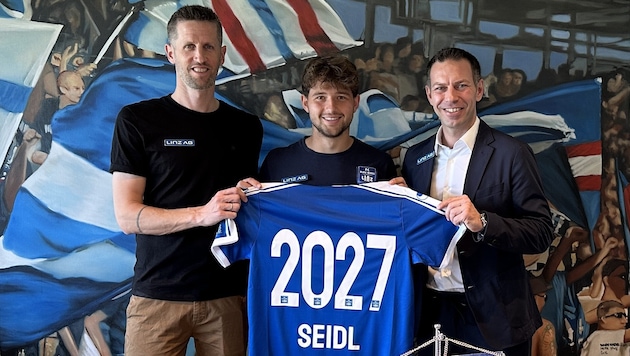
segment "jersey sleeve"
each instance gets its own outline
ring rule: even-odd
[[[224,220],[220,223],[210,248],[213,255],[222,266],[226,267],[235,262],[241,260],[250,259],[252,248],[257,238],[260,227],[260,222],[259,201],[256,195],[248,196],[248,202],[242,204],[235,220],[229,219]]]
[[[221,222],[218,229],[211,247],[211,251],[221,266],[227,267],[234,261],[225,253],[229,253],[229,246],[238,243],[239,239],[238,234],[238,230],[233,219],[226,219]]]
[[[416,198],[404,206],[402,214],[405,228],[405,235],[410,248],[412,252],[413,263],[422,263],[434,267],[438,267],[445,266],[451,263],[456,249],[456,244],[466,231],[465,225],[456,226],[445,218],[444,212],[436,208],[439,201],[426,195],[416,193]]]
[[[392,185],[387,182],[381,182],[369,183],[362,186],[376,189],[385,195],[393,195],[400,198],[400,215],[404,238],[411,253],[413,263],[422,263],[433,267],[444,266],[451,262],[458,242],[466,230],[465,225],[456,226],[446,219],[442,210],[437,209],[438,200],[409,188],[396,185]]]

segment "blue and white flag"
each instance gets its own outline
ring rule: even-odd
[[[17,195],[7,228],[0,242],[0,304],[0,346],[4,348],[21,346],[35,341],[94,312],[103,304],[130,290],[135,260],[135,237],[122,232],[115,221],[112,198],[111,175],[108,171],[112,134],[117,112],[126,104],[168,94],[174,90],[175,78],[173,66],[163,60],[151,59],[117,61],[107,67],[91,84],[83,95],[79,103],[57,111],[52,120],[53,142],[48,158],[23,184]]]
[[[29,97],[40,76],[44,66],[62,28],[60,25],[10,19],[0,17],[0,51],[4,65],[0,66],[0,162],[4,160],[10,147],[17,130]]]
[[[548,150],[536,150],[540,173],[543,179],[544,190],[547,197],[560,211],[585,228],[593,228],[599,216],[601,176],[602,163],[601,158],[601,79],[588,79],[563,84],[541,90],[520,99],[490,107],[480,112],[480,116],[511,113],[520,111],[531,110],[541,114],[561,117],[571,130],[567,139],[556,141],[564,147],[559,148],[552,145]],[[519,138],[516,130],[523,127],[527,120],[519,120],[510,128],[505,126],[504,131]],[[529,134],[524,137],[535,137],[539,134]]]
[[[112,63],[99,74],[83,94],[79,103],[57,111],[52,118],[53,143],[48,158],[23,184],[17,195],[7,228],[0,240],[0,318],[0,348],[15,347],[31,343],[98,310],[101,305],[130,291],[135,259],[135,237],[122,232],[115,221],[109,167],[112,135],[117,114],[124,105],[170,94],[175,90],[175,68],[163,59],[125,59]],[[219,75],[218,82],[233,74],[223,70]],[[229,99],[217,94],[218,99],[234,105]]]
[[[32,16],[32,9],[30,0],[0,0],[0,18],[11,18],[25,20],[30,20]],[[2,38],[8,38],[7,36]]]

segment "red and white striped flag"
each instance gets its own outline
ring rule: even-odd
[[[573,175],[580,191],[600,191],[601,185],[602,163],[602,150],[601,141],[594,141],[570,146],[566,146],[567,154]]]
[[[178,8],[185,5],[204,5],[213,8],[221,20],[224,30],[224,44],[228,47],[224,67],[237,74],[245,74],[262,72],[270,68],[283,65],[292,59],[304,59],[325,54],[333,53],[363,44],[351,37],[341,19],[332,7],[324,0],[183,0],[176,1],[147,0],[138,20],[131,24],[125,35],[126,40],[141,48],[163,54],[166,41],[166,25],[171,14]]]

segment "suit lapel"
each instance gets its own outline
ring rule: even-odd
[[[427,140],[427,145],[424,145],[424,149],[426,152],[426,154],[419,158],[417,163],[418,167],[418,174],[420,178],[418,181],[419,183],[417,188],[416,186],[416,191],[424,194],[429,195],[431,187],[431,182],[433,173],[433,169],[435,161],[435,151],[434,151],[436,136],[434,135],[431,139]]]
[[[480,185],[490,158],[494,151],[494,148],[490,145],[494,140],[490,127],[483,121],[481,121],[477,138],[471,157],[466,179],[464,185],[464,189],[463,193],[468,195],[473,202],[475,201],[475,195]]]

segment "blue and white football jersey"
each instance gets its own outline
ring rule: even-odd
[[[438,201],[409,189],[380,182],[371,184],[323,187],[295,184],[265,185],[264,189],[248,192],[248,202],[243,204],[235,221],[227,220],[223,222],[212,245],[212,252],[223,266],[242,259],[250,259],[250,270],[248,291],[249,355],[399,355],[412,348],[414,319],[412,263],[418,262],[437,267],[442,264],[448,247],[452,250],[464,231],[445,219],[443,213],[435,208]]]

